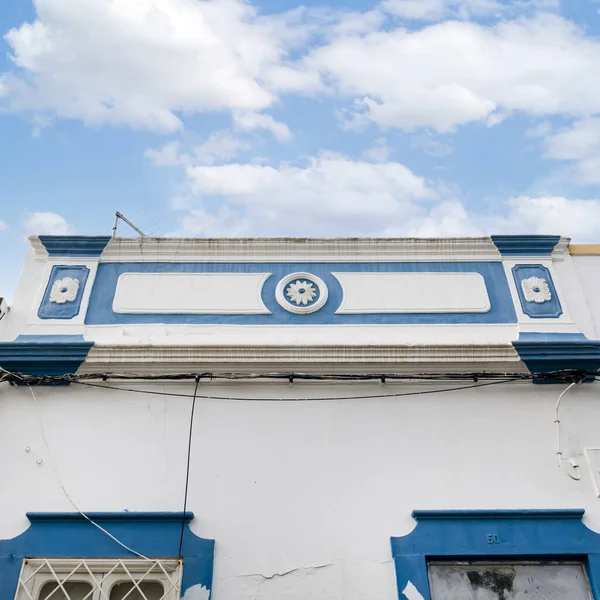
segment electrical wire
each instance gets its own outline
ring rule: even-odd
[[[72,499],[63,483],[57,468],[53,455],[51,451],[45,434],[45,430],[42,416],[35,393],[29,384],[26,381],[25,384],[29,390],[32,396],[34,405],[37,413],[41,436],[55,476],[60,487],[65,496],[74,509],[85,519],[95,527],[114,541],[120,546],[131,553],[147,561],[151,561],[151,559],[131,548],[118,539],[112,534],[97,523],[82,511]]]
[[[368,395],[361,395],[326,397],[312,397],[292,398],[278,397],[268,398],[229,396],[202,395],[194,394],[194,395],[170,392],[138,389],[125,387],[96,384],[88,382],[74,380],[72,383],[96,388],[154,395],[177,397],[195,398],[213,400],[257,402],[301,402],[353,400],[387,398],[411,396],[440,393],[464,390],[496,385],[518,381],[511,379],[503,379],[490,382],[470,384],[470,385],[430,390],[421,390],[417,391]]]
[[[559,396],[556,404],[554,414],[555,418],[554,420],[556,431],[557,452],[556,452],[558,467],[564,470],[564,465],[562,455],[560,428],[559,410],[562,399],[579,381],[574,381],[563,390]],[[566,472],[571,478],[577,481],[581,480],[581,475],[579,471],[579,467],[575,462],[572,466],[576,470],[577,476],[572,475],[571,473]]]
[[[194,415],[196,402],[197,392],[200,381],[200,377],[197,377],[191,406],[189,429],[188,439],[187,460],[185,482],[185,487],[183,507],[183,512],[179,545],[179,558],[181,558],[185,525],[185,516],[187,508],[188,495],[190,471],[191,457],[191,453],[193,433]]]
[[[562,381],[569,383],[576,381],[596,379],[600,375],[600,371],[565,370],[549,373],[466,372],[452,373],[422,373],[418,374],[400,373],[320,373],[288,372],[264,372],[254,373],[250,372],[192,373],[187,372],[176,373],[96,372],[89,373],[69,374],[57,376],[45,375],[31,375],[20,373],[14,373],[0,367],[0,382],[19,383],[26,381],[32,385],[44,385],[60,383],[68,384],[94,380],[106,381],[111,380],[142,381],[177,381],[194,380],[198,377],[205,380],[249,381],[254,380],[286,380],[292,383],[297,380],[308,381],[330,381],[343,382],[366,381],[394,382],[403,381],[472,381],[505,379],[528,381]]]

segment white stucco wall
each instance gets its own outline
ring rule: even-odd
[[[582,447],[600,447],[600,384],[581,384],[564,397],[561,414],[565,459],[575,455],[581,462],[582,481],[576,483],[557,467],[553,409],[562,386],[515,383],[440,394],[362,400],[290,402],[288,398],[381,394],[448,387],[448,384],[339,384],[238,382],[201,384],[199,394],[283,398],[278,403],[198,399],[196,410],[188,508],[196,514],[191,527],[198,535],[216,540],[213,594],[214,600],[281,600],[307,598],[356,600],[397,598],[389,538],[409,532],[415,525],[409,514],[414,508],[586,508],[585,524],[600,532],[600,505],[581,454]],[[28,526],[25,511],[72,511],[51,467],[54,461],[66,488],[80,508],[87,511],[154,510],[182,510],[190,399],[82,387],[35,388],[39,413],[27,388],[3,385],[0,394],[0,539],[15,536]],[[163,385],[139,384],[141,388],[192,394],[194,382]],[[49,457],[41,435],[41,422],[52,453]]]
[[[589,309],[594,327],[595,340],[600,338],[600,255],[588,256],[581,255],[572,257],[575,269]]]

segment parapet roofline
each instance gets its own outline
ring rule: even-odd
[[[155,237],[115,238],[92,236],[31,236],[30,241],[38,259],[45,259],[49,257],[98,258],[103,262],[137,261],[149,262],[197,260],[216,261],[271,261],[275,262],[304,261],[401,261],[424,260],[499,261],[504,256],[558,256],[566,253],[570,239],[558,236],[519,235],[511,236],[437,238],[295,238],[159,238]]]

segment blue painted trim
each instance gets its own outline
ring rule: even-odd
[[[416,510],[412,511],[411,515],[416,521],[431,520],[454,520],[477,519],[546,519],[574,519],[581,520],[585,512],[585,509],[527,509],[459,510]]]
[[[491,238],[493,242],[502,256],[544,256],[551,255],[556,245],[560,240],[560,236],[556,235],[492,235]]]
[[[45,292],[38,310],[38,317],[41,319],[71,319],[79,314],[82,300],[89,273],[89,269],[84,266],[56,265],[52,268]],[[55,281],[64,277],[70,277],[79,281],[79,287],[75,299],[71,302],[67,302],[63,304],[54,303],[50,301],[51,292]]]
[[[182,512],[133,512],[125,511],[123,512],[86,512],[85,515],[93,521],[125,521],[148,522],[176,522],[181,524],[183,522],[190,522],[194,517],[194,513],[190,511]],[[81,513],[75,512],[56,513],[54,512],[28,512],[26,515],[30,522],[47,521],[57,522],[60,521],[86,521],[85,517]]]
[[[548,268],[542,265],[515,265],[512,269],[513,276],[522,309],[525,314],[532,318],[558,318],[562,313],[562,307],[550,272]],[[521,284],[522,280],[533,276],[545,279],[548,284],[551,295],[551,300],[540,304],[533,302],[527,302]]]
[[[53,375],[58,376],[75,373],[84,361],[94,344],[84,340],[83,336],[75,336],[71,335],[33,336],[24,335],[11,342],[0,342],[0,367],[10,371],[38,376]]]
[[[81,516],[70,513],[28,513],[32,525],[19,536],[8,540],[0,540],[0,600],[14,600],[23,558],[62,557],[107,558],[135,558],[108,536],[100,531]],[[214,554],[214,540],[200,538],[191,531],[189,523],[192,513],[110,513],[99,512],[88,514],[97,523],[125,544],[147,557],[178,558],[182,518],[185,522],[182,549],[183,567],[182,596],[188,588],[199,584],[211,591]]]
[[[594,598],[600,600],[600,535],[587,528],[581,520],[584,513],[583,509],[527,510],[417,510],[412,513],[417,519],[417,527],[405,537],[391,537],[391,548],[395,565],[399,599],[406,600],[402,592],[410,580],[426,600],[431,600],[427,570],[428,560],[474,560],[581,560],[587,569]]]
[[[519,341],[588,341],[588,339],[583,333],[568,333],[546,332],[520,332],[519,337]]]
[[[39,235],[39,239],[46,249],[50,256],[56,256],[95,257],[99,257],[110,240],[110,236],[71,236]]]
[[[304,325],[309,324],[447,324],[516,323],[517,319],[505,272],[501,262],[488,262],[432,263],[424,262],[402,263],[191,263],[100,263],[96,275],[85,320],[86,325],[109,324],[140,324],[144,323],[257,325],[268,324]],[[264,304],[272,313],[263,315],[126,314],[113,312],[112,306],[118,279],[121,274],[131,272],[152,273],[272,273],[263,286],[261,295]],[[485,313],[456,313],[364,314],[360,315],[344,314],[335,314],[342,301],[342,289],[339,282],[331,273],[336,272],[476,272],[484,277],[492,309]],[[295,272],[309,272],[322,279],[327,286],[329,292],[327,301],[321,309],[313,313],[300,315],[289,312],[277,303],[275,292],[278,283],[284,276]]]
[[[600,369],[600,341],[587,339],[584,335],[570,334],[530,334],[521,334],[518,340],[513,342],[514,347],[530,372],[537,374],[550,373],[566,370],[572,370],[592,372]],[[556,382],[552,380],[540,380],[546,382]]]

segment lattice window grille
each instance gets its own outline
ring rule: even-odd
[[[57,586],[49,593],[44,595],[44,600],[114,600],[116,586],[125,584],[132,587],[123,595],[118,595],[119,600],[180,600],[182,565],[180,560],[166,559],[55,559],[51,558],[33,559],[26,558],[23,562],[15,600],[40,600],[40,593],[50,582]],[[88,588],[87,593],[74,595],[73,588],[75,583],[79,583]],[[157,583],[162,585],[162,595],[148,592],[149,587],[157,588]]]

